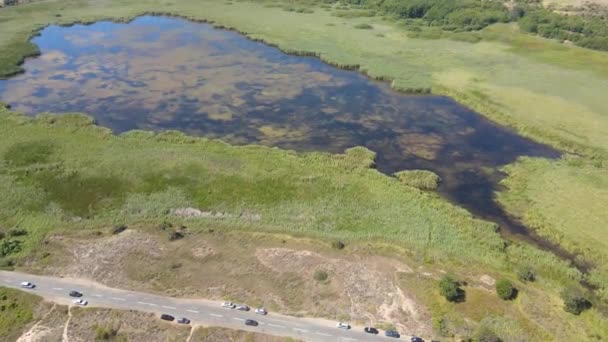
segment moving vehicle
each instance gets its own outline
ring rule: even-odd
[[[21,282],[20,286],[23,288],[26,288],[31,289],[35,288],[35,284],[34,284],[30,282],[24,281],[25,282]]]
[[[400,338],[400,334],[397,331],[393,330],[388,330],[385,332],[385,336],[390,337],[396,338]]]
[[[246,305],[238,305],[237,307],[236,305],[236,310],[243,311],[248,311],[251,309]]]
[[[421,338],[416,336],[412,336],[411,338],[411,342],[423,342],[425,341]]]
[[[364,330],[364,332],[371,334],[378,334],[379,332],[376,328],[372,327],[365,327]]]
[[[83,295],[82,293],[74,290],[73,290],[69,292],[69,296],[74,297],[82,297]]]
[[[187,318],[183,317],[177,320],[177,323],[182,324],[190,324],[191,321]]]
[[[236,307],[236,305],[234,303],[230,302],[224,302],[223,304],[222,302],[222,307],[233,309],[237,308]]]
[[[163,320],[169,321],[173,321],[174,319],[174,317],[170,315],[166,314],[161,314],[160,318]]]
[[[257,308],[255,311],[256,314],[262,315],[266,315],[269,313],[264,309],[266,308]]]
[[[73,301],[73,304],[83,306],[85,306],[89,303],[86,300],[82,299],[77,299]]]
[[[337,324],[337,328],[348,330],[352,328],[351,327],[348,323],[342,322],[338,322]]]
[[[252,326],[258,326],[258,322],[254,320],[250,319],[246,319],[248,320],[245,320],[245,325]]]

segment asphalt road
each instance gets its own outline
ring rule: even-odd
[[[244,312],[221,307],[221,302],[198,299],[180,299],[155,295],[142,292],[129,291],[107,287],[103,285],[83,279],[63,278],[32,275],[14,272],[0,271],[0,286],[10,287],[33,293],[52,301],[62,304],[71,305],[74,298],[68,296],[69,291],[75,290],[85,294],[82,298],[88,301],[90,306],[142,311],[159,314],[164,313],[177,317],[188,317],[193,323],[208,326],[216,326],[250,331],[279,336],[287,336],[306,341],[331,342],[378,341],[394,341],[398,339],[385,337],[382,332],[378,335],[371,335],[363,332],[363,327],[353,326],[351,330],[343,330],[336,327],[337,322],[319,319],[302,318],[270,313],[264,316],[256,314],[252,311]],[[37,286],[33,289],[24,289],[19,286],[22,281],[29,281]],[[260,324],[256,327],[251,327],[244,324],[245,319],[254,319]],[[402,335],[400,340],[410,341],[410,336]]]

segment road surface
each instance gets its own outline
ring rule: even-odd
[[[0,285],[25,291],[38,295],[48,300],[62,304],[71,305],[74,298],[68,296],[68,291],[75,290],[84,294],[83,298],[89,302],[89,306],[131,310],[135,310],[159,314],[164,313],[177,317],[187,317],[194,323],[209,326],[216,326],[262,333],[279,336],[287,336],[306,341],[326,342],[387,341],[396,339],[383,336],[383,331],[378,335],[371,335],[363,332],[363,327],[353,326],[351,330],[344,330],[336,328],[336,322],[327,320],[295,317],[271,313],[264,316],[256,314],[252,311],[246,312],[222,308],[220,302],[200,299],[181,299],[112,288],[87,280],[80,279],[30,275],[16,272],[0,271]],[[19,284],[24,281],[29,281],[37,286],[33,289],[22,289]],[[260,324],[256,327],[251,327],[244,324],[245,319],[254,319]],[[410,336],[402,335],[400,340],[410,341]]]

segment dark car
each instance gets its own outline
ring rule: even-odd
[[[177,320],[177,323],[182,324],[190,324],[191,321],[187,318],[183,317]]]
[[[82,293],[74,290],[73,290],[69,292],[69,296],[74,297],[82,297],[83,295]]]
[[[169,321],[173,321],[175,318],[172,316],[167,314],[163,314],[159,317],[163,320]]]
[[[258,326],[258,322],[254,320],[250,319],[246,319],[248,320],[245,320],[245,325],[252,326]]]
[[[385,332],[385,336],[390,337],[396,338],[400,338],[400,334],[397,331],[393,330],[388,330]]]
[[[423,342],[425,341],[421,338],[416,336],[412,336],[411,338],[411,342]]]
[[[371,334],[378,334],[379,332],[376,328],[372,327],[365,327],[364,330],[364,332]]]

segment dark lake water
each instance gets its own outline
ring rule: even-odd
[[[440,175],[444,181],[439,190],[443,195],[481,217],[495,221],[512,233],[527,235],[525,228],[510,220],[492,199],[500,176],[496,169],[522,155],[557,157],[556,151],[519,136],[512,131],[494,124],[449,98],[437,96],[410,96],[396,93],[385,83],[374,82],[357,72],[336,69],[315,58],[289,56],[272,47],[249,40],[234,32],[215,29],[208,25],[173,18],[144,16],[128,24],[100,22],[88,26],[48,27],[32,40],[42,51],[41,57],[26,59],[25,73],[0,82],[0,100],[11,104],[14,109],[30,114],[41,112],[83,112],[94,116],[99,124],[120,132],[133,129],[161,130],[174,129],[197,135],[220,138],[234,144],[262,144],[304,151],[317,150],[337,152],[360,144],[378,153],[377,168],[386,173],[407,169],[429,169]]]

